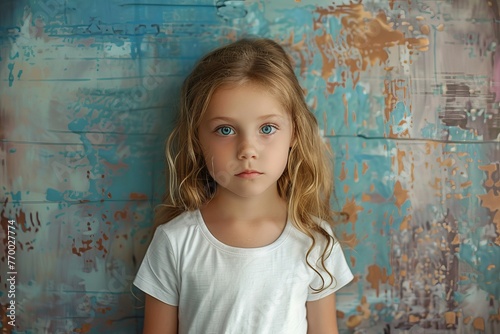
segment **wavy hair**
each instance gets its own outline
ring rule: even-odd
[[[288,217],[298,229],[311,238],[312,243],[306,254],[306,262],[321,278],[322,284],[319,288],[310,287],[316,292],[322,291],[332,284],[334,279],[331,273],[326,269],[325,260],[329,257],[335,240],[318,222],[314,217],[333,225],[335,213],[330,208],[330,198],[333,191],[333,167],[331,161],[331,153],[320,136],[317,120],[307,107],[302,89],[294,72],[290,59],[282,47],[274,41],[267,39],[245,38],[212,51],[199,60],[192,72],[184,81],[181,91],[180,108],[176,126],[168,138],[166,148],[167,176],[167,193],[162,204],[155,209],[155,226],[165,223],[184,212],[198,209],[210,200],[216,186],[205,165],[197,132],[202,118],[215,91],[223,85],[237,85],[249,82],[261,85],[280,101],[285,110],[289,111],[293,125],[293,141],[286,168],[277,182],[279,195],[288,202]],[[321,267],[329,276],[330,283],[325,285],[325,280],[317,269],[309,262],[309,256],[317,243],[319,238],[323,238],[321,255],[315,265]]]

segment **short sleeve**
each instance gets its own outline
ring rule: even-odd
[[[320,288],[323,282],[318,274],[314,272],[314,277],[310,285],[307,301],[313,301],[321,299],[337,291],[349,283],[353,279],[353,275],[349,267],[339,242],[334,238],[334,244],[329,257],[325,261],[325,266],[333,277],[333,283],[330,279],[329,275],[320,267],[315,267],[321,274],[324,280],[326,286],[331,282],[332,284],[322,291],[317,293],[311,288]],[[330,226],[322,223],[322,226],[328,233],[333,234]],[[318,248],[318,252],[313,252],[319,256],[321,252]],[[315,264],[315,261],[310,263]]]
[[[169,238],[160,227],[156,231],[143,260],[133,283],[138,288],[148,294],[163,302],[173,306],[178,306],[179,298],[179,277],[175,258]]]

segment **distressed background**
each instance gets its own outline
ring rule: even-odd
[[[141,301],[131,295],[131,283],[151,232],[152,208],[164,192],[162,145],[171,126],[179,87],[195,60],[214,47],[246,35],[268,36],[283,44],[293,57],[298,75],[325,136],[336,154],[336,194],[340,208],[350,213],[350,219],[337,228],[356,279],[338,294],[339,323],[343,333],[500,333],[500,90],[499,7],[495,0],[299,1],[137,0],[133,3],[122,0],[2,0],[0,6],[0,195],[1,205],[0,294],[2,331],[16,333],[138,333],[142,325]],[[17,220],[17,245],[16,328],[12,330],[4,313],[7,306],[7,219]]]

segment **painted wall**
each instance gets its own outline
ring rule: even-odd
[[[152,208],[163,194],[163,142],[172,124],[179,86],[196,59],[214,47],[246,35],[266,36],[281,42],[291,54],[308,100],[336,157],[336,194],[338,206],[350,214],[350,219],[337,227],[356,280],[337,295],[341,332],[350,333],[500,333],[500,51],[497,52],[499,8],[494,0],[334,1],[231,1],[199,0],[156,1],[86,0],[2,0],[0,7],[0,186],[1,214],[0,284],[1,324],[4,333],[139,333],[141,326],[141,302],[131,295],[131,284],[151,231]],[[15,300],[15,330],[10,325],[10,301]]]

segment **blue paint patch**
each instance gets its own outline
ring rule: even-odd
[[[68,124],[68,129],[74,132],[76,132],[78,133],[83,131],[88,125],[88,121],[82,118],[76,118]]]
[[[46,199],[49,201],[56,202],[64,201],[63,194],[55,189],[51,188],[48,188],[46,192]]]
[[[9,87],[12,87],[14,81],[14,77],[13,72],[15,63],[9,63],[7,66],[9,70],[8,83],[9,81]]]
[[[16,52],[13,56],[9,56],[10,61],[11,60],[15,60],[13,59],[19,58],[19,52]]]
[[[12,193],[12,192],[10,193],[11,197],[14,202],[20,202],[21,200],[21,191],[16,192],[18,193]]]

